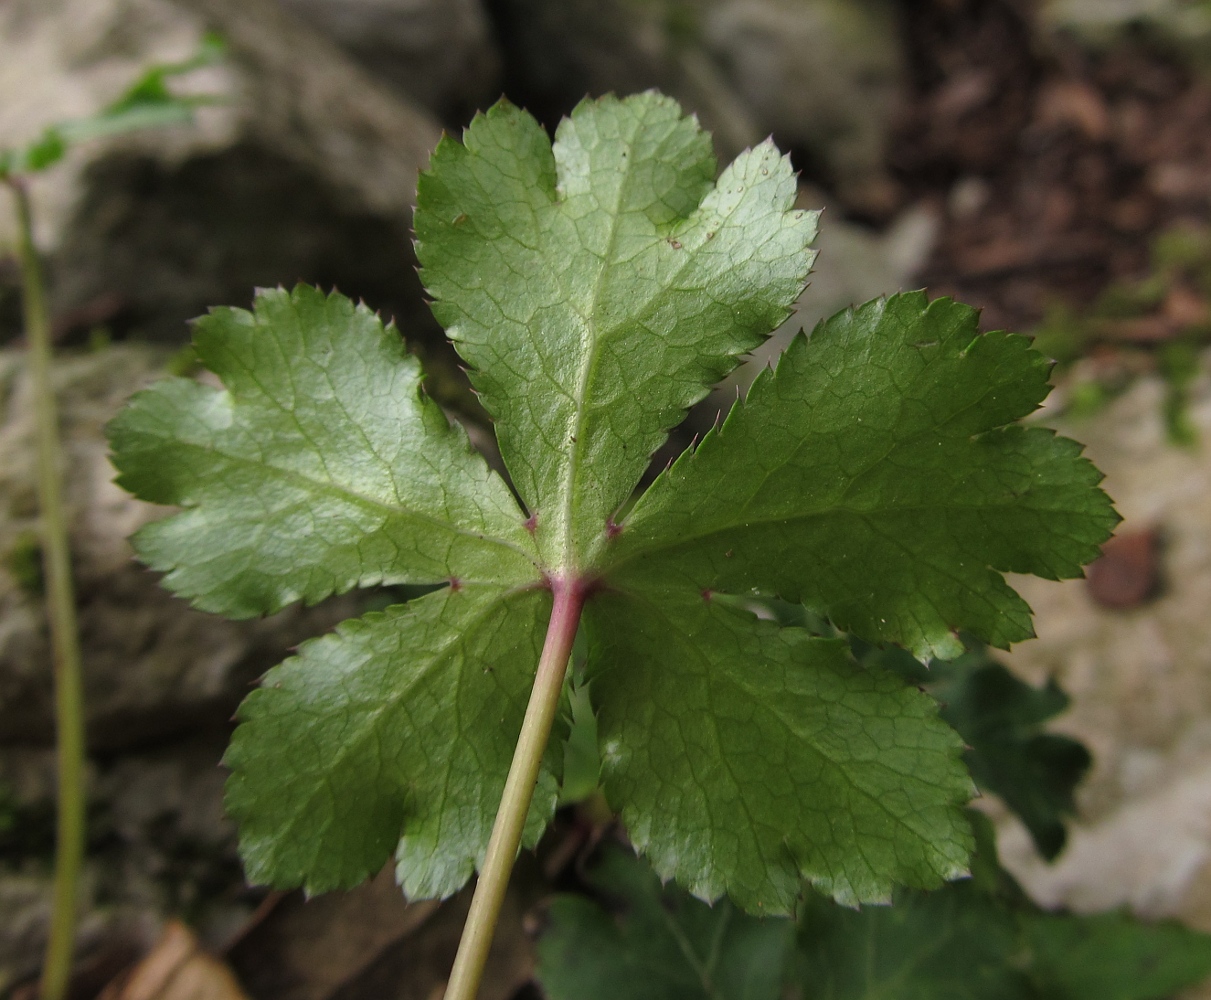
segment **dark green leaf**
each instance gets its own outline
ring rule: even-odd
[[[1032,975],[1044,1000],[1162,1000],[1211,976],[1211,937],[1171,922],[1148,924],[1121,913],[1080,916],[1037,914],[1024,918],[1025,934],[1030,951]]]
[[[992,898],[965,883],[928,893],[900,892],[891,906],[850,910],[814,895],[804,907],[799,934],[799,977],[807,1000],[1041,1000],[1017,961],[1021,947],[1016,916]]]
[[[539,942],[537,976],[549,1000],[778,1000],[792,928],[789,920],[749,918],[725,900],[711,907],[672,887],[664,887],[644,863],[616,848],[605,851],[590,877],[613,913],[581,896],[559,896],[551,903],[549,928]]]
[[[673,564],[699,588],[741,593],[754,589],[804,604],[867,641],[901,643],[921,658],[958,655],[960,628],[1000,647],[1032,635],[1029,608],[1001,577],[1008,570],[1056,578],[1078,576],[1119,519],[1097,486],[1100,476],[1075,443],[1040,428],[1025,429],[1011,422],[1031,412],[1047,393],[1048,363],[1021,337],[998,333],[979,335],[975,310],[944,299],[928,303],[922,293],[900,295],[839,314],[791,345],[776,371],[763,374],[721,427],[664,473],[635,507],[606,559],[612,584],[625,588],[654,562]]]

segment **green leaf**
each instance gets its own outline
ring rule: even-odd
[[[598,749],[598,728],[587,683],[576,683],[574,679],[568,686],[568,737],[564,748],[563,773],[559,804],[566,805],[584,800],[597,791],[600,784],[600,755]]]
[[[1060,853],[1067,839],[1063,818],[1075,812],[1074,790],[1093,762],[1085,745],[1063,735],[1046,732],[1042,725],[1065,710],[1070,700],[1053,679],[1037,689],[1014,676],[981,645],[953,660],[934,660],[926,667],[902,650],[866,648],[855,641],[857,658],[868,666],[895,670],[908,680],[921,685],[941,703],[941,717],[957,731],[968,747],[964,758],[979,789],[999,795],[1027,826],[1040,853],[1050,861]]]
[[[962,628],[999,647],[1032,636],[1029,609],[1000,574],[1011,571],[1056,578],[1078,576],[1118,520],[1080,446],[1041,428],[1023,428],[1010,423],[1032,411],[1047,393],[1047,362],[1020,335],[978,333],[976,311],[943,298],[928,304],[923,293],[901,294],[839,314],[793,343],[775,372],[763,374],[721,427],[675,463],[637,503],[609,557],[611,584],[625,588],[655,560],[675,566],[699,588],[744,593],[752,588],[803,604],[872,643],[900,643],[922,658],[955,656],[963,650],[955,633]]]
[[[892,906],[848,909],[814,895],[807,901],[800,919],[798,975],[808,1000],[1043,1000],[1015,959],[1022,951],[1017,920],[1014,913],[970,884],[960,883],[931,893],[899,892]]]
[[[1031,955],[1033,976],[1043,997],[1061,1000],[1163,1000],[1211,976],[1211,936],[1191,930],[1171,921],[1149,924],[1120,913],[1076,917],[1039,913],[1025,918],[1025,932]]]
[[[671,887],[663,887],[646,865],[616,847],[606,851],[588,877],[617,915],[581,896],[561,895],[551,903],[548,929],[539,942],[537,976],[549,1000],[778,1000],[792,928],[790,921],[747,917],[725,900],[712,908]]]
[[[184,379],[166,379],[136,397],[109,428],[120,484],[145,499],[187,509],[141,530],[134,540],[139,556],[152,567],[167,572],[165,584],[203,609],[241,618],[269,612],[301,599],[312,602],[359,585],[461,581],[507,585],[539,580],[532,541],[507,487],[419,387],[420,365],[406,353],[401,337],[367,309],[300,285],[293,291],[260,291],[254,312],[223,308],[196,322],[194,342],[201,362],[225,382],[225,392]]]
[[[711,909],[670,885],[663,887],[644,864],[610,847],[588,874],[589,887],[603,900],[600,906],[581,896],[559,896],[551,905],[547,929],[538,944],[538,978],[550,1000],[590,1000],[616,996],[628,1000],[669,1000],[798,997],[802,1000],[1161,1000],[1205,978],[1211,970],[1211,937],[1169,923],[1149,924],[1122,914],[1083,916],[1041,913],[999,866],[991,825],[981,814],[970,813],[978,844],[973,860],[973,878],[931,892],[899,891],[892,905],[851,909],[809,893],[796,920],[773,918],[756,920],[738,915],[726,901]]]
[[[782,629],[671,581],[661,589],[601,594],[585,611],[593,696],[598,705],[604,787],[609,801],[620,810],[632,840],[663,877],[675,877],[693,893],[709,901],[725,893],[751,912],[789,913],[800,894],[803,878],[846,903],[887,900],[895,883],[932,887],[964,873],[972,841],[961,806],[974,791],[960,760],[961,744],[954,732],[938,720],[934,702],[893,674],[863,670],[849,657],[845,640],[815,638],[800,629]]]
[[[178,378],[142,393],[111,429],[122,484],[146,499],[185,508],[137,537],[139,554],[198,606],[242,617],[376,583],[450,586],[308,647],[249,700],[233,750],[232,808],[245,826],[244,852],[254,878],[320,889],[367,875],[401,836],[400,875],[412,895],[452,892],[478,859],[524,687],[538,658],[550,587],[586,600],[588,662],[605,790],[657,867],[707,898],[729,891],[743,906],[783,913],[796,903],[804,878],[845,901],[885,899],[896,882],[925,887],[965,871],[971,836],[958,807],[971,792],[956,734],[939,720],[933,701],[893,674],[856,665],[843,641],[755,620],[738,606],[775,597],[809,605],[803,622],[906,645],[919,655],[956,650],[958,628],[1004,643],[1029,634],[1029,612],[999,573],[1077,574],[1115,521],[1075,443],[1011,425],[1046,395],[1046,364],[1018,337],[978,334],[971,310],[910,294],[833,318],[760,381],[721,429],[677,462],[617,525],[652,453],[681,414],[787,315],[811,264],[815,214],[795,210],[792,168],[768,142],[741,155],[714,184],[709,139],[668,98],[648,94],[583,103],[550,141],[534,119],[503,102],[437,150],[419,188],[416,222],[425,283],[490,412],[522,507],[419,387],[420,367],[369,311],[307,289],[261,293],[253,313],[220,308],[196,326],[198,359],[220,377],[224,391]],[[594,764],[579,743],[570,755],[588,785]],[[164,81],[149,80],[142,95],[155,103]]]
[[[1050,861],[1060,853],[1067,838],[1062,818],[1075,812],[1074,789],[1093,763],[1086,746],[1070,738],[1042,730],[1042,724],[1067,708],[1068,698],[1053,680],[1036,689],[1012,675],[1005,667],[978,652],[979,666],[949,667],[928,690],[942,705],[942,718],[954,727],[970,748],[964,757],[978,788],[999,795],[1027,826],[1040,853]]]
[[[67,144],[62,127],[48,127],[42,136],[18,155],[19,166],[14,168],[12,172],[32,173],[44,170],[58,162],[63,158],[67,150]]]
[[[536,519],[543,558],[553,568],[588,569],[588,551],[631,492],[669,428],[753,347],[788,316],[814,258],[816,214],[792,209],[797,186],[789,163],[769,141],[739,156],[712,187],[715,165],[709,137],[667,97],[651,93],[583,102],[558,128],[554,149],[535,119],[504,101],[474,120],[461,143],[443,138],[419,184],[415,222],[424,283],[436,300],[433,311],[473,370],[472,378],[496,424],[501,451],[522,499]]]
[[[241,851],[250,881],[287,889],[301,885],[312,893],[351,887],[377,872],[396,850],[399,881],[411,898],[447,896],[460,889],[483,856],[520,727],[551,601],[545,590],[508,591],[488,586],[464,584],[342,624],[335,634],[303,645],[298,656],[271,670],[239,710],[241,722],[224,761],[232,770],[225,807],[240,826]],[[552,746],[531,809],[524,843],[532,847],[554,811],[560,756]]]

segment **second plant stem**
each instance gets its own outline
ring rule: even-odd
[[[585,598],[584,586],[580,581],[553,580],[553,605],[548,629],[523,723],[445,996],[445,1000],[474,1000],[479,987],[512,869],[517,854],[558,705]]]
[[[61,1000],[69,985],[74,947],[77,889],[85,844],[84,739],[80,655],[67,525],[61,489],[62,463],[57,412],[51,375],[52,347],[45,291],[33,238],[29,194],[20,178],[6,179],[15,199],[19,231],[18,255],[23,282],[23,305],[36,430],[38,488],[46,600],[49,615],[54,678],[57,739],[58,798],[55,867],[51,927],[40,987],[40,1000]]]

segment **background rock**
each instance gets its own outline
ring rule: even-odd
[[[500,94],[501,61],[487,13],[478,0],[280,0],[287,9],[342,46],[374,75],[389,82],[443,120],[455,125],[466,121],[475,111],[491,104]]]
[[[493,6],[505,52],[505,89],[551,125],[585,94],[631,93],[654,86],[678,98],[714,135],[720,158],[726,161],[772,132],[783,149],[795,149],[816,180],[826,180],[842,201],[884,216],[893,206],[884,161],[886,135],[905,82],[894,7],[880,0],[663,0],[651,3],[544,0],[499,0]]]
[[[1211,10],[1199,0],[1047,0],[1041,11],[1044,23],[1053,30],[1070,32],[1089,44],[1104,47],[1120,39],[1131,29],[1141,28],[1203,60],[1211,59]]]
[[[216,96],[220,103],[199,110],[196,124],[84,144],[32,185],[39,248],[51,256],[52,304],[62,334],[103,323],[116,331],[183,341],[182,321],[214,303],[247,303],[252,287],[308,280],[369,298],[423,333],[434,328],[421,306],[408,229],[416,175],[440,133],[436,121],[396,89],[374,78],[333,42],[268,0],[16,0],[0,9],[0,91],[21,97],[0,103],[0,132],[6,144],[28,142],[54,121],[90,114],[112,100],[151,63],[183,60],[195,51],[206,29],[218,30],[231,50],[226,62],[178,79],[181,89]],[[9,213],[2,213],[0,244],[12,240]]]
[[[906,71],[894,4],[877,0],[728,0],[706,7],[703,36],[710,52],[723,65],[725,78],[747,106],[761,133],[772,132],[782,148],[797,150],[805,164],[816,161],[816,170],[844,203],[884,217],[897,201],[885,166],[888,128],[902,96]]]
[[[1211,356],[1204,356],[1201,374],[1193,390],[1190,417],[1200,436],[1195,448],[1178,448],[1168,442],[1163,415],[1166,384],[1157,377],[1144,377],[1098,415],[1079,421],[1047,420],[1087,445],[1087,455],[1107,474],[1104,485],[1124,518],[1119,534],[1156,530],[1161,537],[1161,591],[1152,602],[1117,611],[1098,604],[1085,581],[1049,582],[1028,576],[1012,581],[1034,609],[1038,638],[1019,645],[1004,659],[1014,670],[1036,683],[1053,676],[1072,697],[1072,705],[1053,727],[1084,741],[1094,754],[1094,770],[1078,790],[1079,820],[1071,829],[1068,848],[1049,866],[1032,850],[1025,828],[1008,816],[999,821],[999,845],[1003,860],[1034,898],[1047,906],[1091,912],[1126,906],[1146,917],[1176,916],[1203,930],[1211,931],[1211,658],[1211,550]]]

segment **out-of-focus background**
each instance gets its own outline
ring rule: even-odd
[[[134,564],[125,536],[156,513],[112,486],[101,428],[130,393],[165,371],[188,368],[186,321],[214,304],[247,305],[255,287],[300,281],[338,288],[391,316],[426,364],[431,392],[490,450],[491,434],[466,392],[464,377],[429,313],[415,273],[409,225],[417,171],[444,129],[455,131],[503,93],[552,127],[585,95],[653,88],[675,95],[714,135],[721,162],[771,133],[801,172],[800,205],[823,208],[821,257],[796,319],[748,367],[767,363],[792,332],[839,309],[895,289],[924,287],[983,307],[983,324],[1031,333],[1058,362],[1057,388],[1042,417],[1087,444],[1125,521],[1086,582],[1018,581],[1037,614],[1038,636],[1004,661],[1031,682],[1054,678],[1073,696],[1054,728],[1078,737],[1094,751],[1095,767],[1078,792],[1079,816],[1054,863],[1037,856],[1024,829],[991,799],[1004,861],[1040,903],[1083,911],[1126,907],[1143,916],[1175,916],[1211,932],[1211,3],[1206,0],[4,0],[0,2],[0,147],[34,140],[47,124],[95,111],[123,90],[145,65],[189,57],[209,30],[226,41],[228,58],[182,79],[181,87],[222,97],[191,125],[75,147],[57,168],[33,182],[38,240],[52,288],[80,604],[90,747],[89,852],[76,997],[90,996],[160,936],[165,919],[183,918],[204,948],[193,959],[201,995],[259,1000],[358,1000],[439,996],[468,901],[406,904],[387,875],[356,891],[306,902],[244,887],[218,766],[234,707],[265,669],[292,646],[383,598],[352,596],[235,624],[192,611]],[[52,701],[36,536],[32,430],[24,383],[13,231],[7,206],[0,208],[0,995],[37,970],[48,914],[53,828]],[[484,996],[506,1000],[540,995],[531,981],[537,905],[601,823],[589,810],[562,814],[536,858],[523,858],[496,946]],[[669,450],[681,448],[735,395],[728,387],[692,413]],[[182,931],[171,943],[182,956],[199,946]]]

